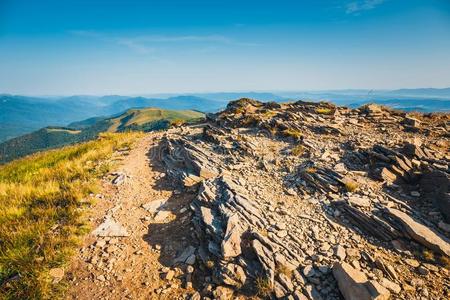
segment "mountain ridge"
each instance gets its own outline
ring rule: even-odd
[[[94,139],[102,132],[142,131],[146,132],[155,130],[166,129],[173,123],[181,123],[194,121],[203,117],[203,113],[190,110],[164,110],[156,108],[144,108],[140,109],[129,109],[120,114],[107,117],[96,117],[72,123],[66,126],[48,126],[27,134],[13,138],[0,144],[0,163],[4,163],[29,154],[48,149],[56,148],[67,145],[83,142]]]

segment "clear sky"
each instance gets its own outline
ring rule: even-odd
[[[362,88],[387,89],[411,87],[450,87],[450,0],[444,0],[253,0],[40,0],[0,0],[0,93],[47,95],[91,94],[139,94],[169,92],[233,91],[254,90],[305,90]]]

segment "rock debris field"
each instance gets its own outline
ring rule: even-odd
[[[104,191],[99,195],[89,220],[96,225],[66,273],[71,283],[68,299],[361,299],[450,299],[450,197],[449,193],[450,171],[450,114],[406,113],[371,104],[354,110],[325,103],[263,103],[249,99],[241,99],[230,103],[224,111],[208,115],[205,122],[147,134],[133,150],[116,154],[122,168],[104,179]]]

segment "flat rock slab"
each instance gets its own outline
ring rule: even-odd
[[[365,274],[351,267],[348,263],[342,262],[343,263],[336,262],[333,266],[332,270],[340,291],[346,300],[386,300],[390,298],[390,292],[385,288],[375,281],[369,281]]]
[[[155,215],[154,220],[157,222],[161,222],[165,220],[170,216],[173,214],[169,211],[161,210],[162,211],[157,211],[159,212]]]
[[[125,227],[124,227],[119,223],[110,218],[108,218],[93,231],[92,234],[96,236],[105,237],[125,237],[129,236],[129,234],[126,229]]]
[[[354,196],[350,196],[348,200],[349,203],[354,206],[365,207],[370,207],[371,202],[369,198],[363,197]]]
[[[155,200],[148,203],[142,205],[143,208],[147,211],[151,213],[155,213],[160,209],[164,207],[166,203],[166,200]]]
[[[112,180],[112,183],[115,185],[120,185],[124,183],[126,179],[126,175],[123,173],[115,173],[116,177]]]
[[[393,208],[387,208],[388,212],[397,219],[401,222],[407,233],[410,237],[421,244],[430,249],[446,255],[450,257],[450,245],[448,241],[443,237],[441,237],[426,226],[418,222],[405,213],[401,211],[397,210]]]

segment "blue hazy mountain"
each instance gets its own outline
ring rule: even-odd
[[[231,92],[147,95],[146,97],[134,97],[119,95],[96,96],[84,95],[77,95],[66,97],[34,97],[0,94],[0,142],[49,126],[65,126],[70,123],[91,118],[94,124],[98,117],[114,115],[131,108],[155,107],[176,110],[187,109],[205,112],[212,112],[217,111],[225,107],[228,101],[244,97],[257,99],[263,101],[275,101],[279,102],[296,100],[329,101],[339,105],[345,105],[351,107],[357,107],[367,103],[376,103],[407,111],[436,112],[450,112],[450,88],[441,89],[427,88],[420,89],[378,90],[338,90],[316,91],[284,91],[262,92]]]

